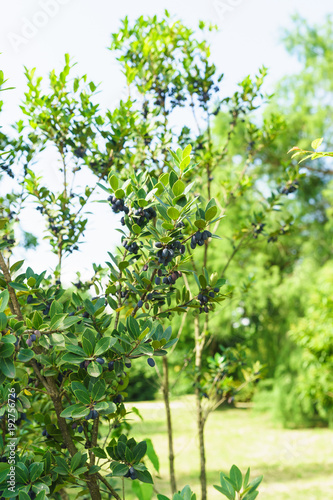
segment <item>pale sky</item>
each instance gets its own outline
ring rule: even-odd
[[[101,82],[100,104],[104,107],[114,107],[123,94],[124,86],[120,68],[108,48],[110,41],[110,33],[118,30],[121,18],[127,15],[132,20],[141,15],[162,14],[165,9],[194,29],[201,19],[218,25],[219,32],[211,34],[212,57],[220,72],[225,73],[224,84],[226,95],[234,90],[236,83],[249,74],[254,74],[261,65],[268,65],[269,73],[265,88],[267,92],[272,91],[275,82],[286,74],[297,71],[297,62],[287,55],[279,40],[280,30],[291,25],[291,15],[298,12],[312,23],[322,22],[332,10],[331,0],[239,0],[167,0],[154,1],[148,0],[135,1],[77,0],[14,0],[9,2],[1,1],[0,32],[0,66],[9,80],[8,84],[16,88],[2,96],[5,102],[0,125],[8,130],[6,126],[21,117],[19,106],[25,87],[25,80],[22,66],[37,67],[37,75],[46,76],[51,69],[62,67],[64,53],[68,53],[78,63],[77,72],[81,74],[87,73],[89,78],[96,83]],[[87,240],[82,253],[69,258],[66,265],[66,275],[70,277],[74,268],[80,267],[86,275],[93,261],[103,263],[118,238],[114,229],[116,221],[104,205],[93,204],[94,215],[86,233]],[[45,242],[36,252],[16,251],[16,255],[27,260],[32,267],[39,272],[56,263],[47,257]],[[26,229],[41,235],[41,219],[36,218],[36,210],[30,210],[23,221]],[[54,160],[46,155],[50,168],[48,178],[52,183],[57,177],[54,167]]]

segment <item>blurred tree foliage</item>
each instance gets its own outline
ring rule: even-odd
[[[303,162],[301,171],[305,174],[301,181],[301,189],[296,191],[291,183],[282,189],[289,188],[290,206],[284,209],[286,224],[300,228],[297,232],[292,230],[274,245],[263,241],[258,241],[262,251],[239,253],[229,268],[227,276],[232,286],[238,287],[244,276],[249,275],[248,292],[236,306],[231,302],[216,326],[221,333],[217,336],[225,344],[244,341],[255,357],[266,365],[266,377],[274,379],[275,402],[280,416],[286,425],[298,426],[331,423],[333,402],[332,383],[332,335],[331,331],[332,279],[332,177],[333,169],[330,159],[320,158],[313,162],[309,159]],[[288,52],[296,56],[301,67],[300,71],[282,79],[277,86],[276,91],[260,120],[264,120],[268,114],[279,113],[279,119],[286,124],[274,141],[261,150],[258,166],[267,173],[255,181],[259,191],[276,187],[281,189],[278,172],[282,163],[288,171],[299,158],[286,157],[286,151],[292,146],[307,147],[314,137],[325,136],[325,149],[332,149],[333,57],[333,19],[328,17],[324,25],[310,27],[302,17],[295,17],[293,29],[285,33],[283,39]],[[222,143],[228,117],[221,113],[217,118],[215,131],[218,140]],[[239,155],[239,146],[243,141],[241,128],[230,143],[236,162]],[[239,201],[240,207],[237,216],[245,219],[252,204],[244,197]],[[228,236],[231,240],[236,221],[228,219]]]

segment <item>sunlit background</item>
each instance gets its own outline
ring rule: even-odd
[[[290,28],[293,14],[299,13],[311,22],[322,22],[329,12],[332,5],[330,0],[313,1],[279,0],[281,1],[252,0],[160,1],[126,1],[120,2],[101,0],[94,2],[82,0],[18,0],[14,2],[3,2],[0,20],[0,66],[13,89],[7,93],[1,118],[3,130],[8,131],[10,124],[21,117],[20,104],[25,88],[24,65],[28,68],[37,67],[36,74],[46,77],[51,69],[59,70],[63,65],[65,53],[69,53],[73,61],[77,62],[77,73],[81,75],[86,73],[91,80],[100,84],[99,103],[103,107],[112,109],[126,94],[123,74],[114,56],[108,49],[111,39],[110,34],[118,30],[122,17],[127,16],[133,20],[141,15],[163,14],[165,8],[176,18],[182,19],[184,23],[195,30],[200,19],[218,26],[219,30],[210,34],[212,57],[219,71],[225,73],[222,90],[226,96],[233,92],[238,82],[249,74],[254,75],[260,66],[265,65],[270,69],[263,89],[268,93],[272,92],[275,83],[285,75],[297,72],[299,67],[296,59],[288,55],[280,40],[283,29]],[[86,233],[86,242],[81,247],[81,252],[67,258],[64,264],[65,282],[75,278],[74,268],[80,268],[83,276],[91,275],[91,262],[103,263],[107,257],[107,250],[111,250],[120,239],[114,229],[117,219],[106,206],[95,203],[89,207],[92,211]],[[56,265],[56,258],[47,251],[48,245],[44,242],[39,245],[37,251],[17,247],[14,252],[16,257],[25,259],[38,272]],[[54,186],[59,181],[55,155],[48,149],[40,157],[47,182]],[[25,211],[22,221],[23,228],[39,237],[44,229],[42,218],[33,207]],[[89,183],[94,177],[81,177],[82,184]],[[38,172],[41,165],[37,164],[33,167]],[[97,193],[94,200],[101,198],[101,193]]]

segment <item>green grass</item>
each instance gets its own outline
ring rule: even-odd
[[[209,488],[208,499],[225,498],[213,488],[212,484],[219,484],[219,471],[228,471],[232,464],[237,464],[244,473],[247,467],[251,466],[251,477],[263,474],[264,478],[259,497],[265,500],[316,500],[333,497],[333,455],[332,451],[333,431],[325,429],[285,430],[274,424],[268,413],[258,413],[248,409],[230,409],[216,412],[209,416],[206,428],[207,472]],[[173,402],[172,413],[176,456],[177,484],[179,489],[188,483],[199,496],[200,490],[198,478],[199,465],[198,460],[194,402],[190,397]],[[151,438],[160,460],[160,478],[154,477],[157,491],[169,495],[167,439],[163,403],[134,403],[144,418],[143,423],[133,413],[133,436],[137,439]],[[126,481],[128,494],[127,498],[131,497],[130,481]],[[129,404],[128,409],[133,405]]]

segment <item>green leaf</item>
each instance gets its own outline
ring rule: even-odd
[[[221,472],[220,475],[220,479],[221,487],[217,486],[214,485],[215,489],[216,489],[225,495],[230,500],[234,500],[235,498],[235,491],[233,487],[229,481],[227,480],[229,479],[226,475]]]
[[[0,345],[0,358],[7,358],[11,357],[15,350],[15,346],[13,344],[9,343],[5,343],[5,344]]]
[[[142,441],[135,446],[132,451],[133,453],[133,460],[134,462],[138,462],[143,458],[146,453],[147,449],[147,443],[144,441]]]
[[[187,145],[183,151],[182,156],[183,159],[190,155],[192,150],[192,145],[190,144],[188,145]]]
[[[104,338],[100,339],[96,345],[94,353],[95,356],[98,356],[102,354],[106,351],[117,342],[115,338],[107,337],[102,337]]]
[[[76,345],[66,344],[66,350],[79,356],[83,357],[87,356],[86,355],[82,348],[78,345]]]
[[[88,365],[87,370],[88,374],[93,377],[98,377],[100,376],[102,372],[102,368],[100,364],[96,362],[93,361]]]
[[[35,329],[39,329],[39,328],[43,323],[43,319],[41,315],[38,311],[35,311],[32,320],[32,324]]]
[[[65,362],[73,364],[79,364],[84,361],[85,361],[85,358],[83,357],[78,356],[72,353],[67,353],[62,356],[62,361]]]
[[[242,486],[242,480],[243,482],[242,474],[238,467],[235,465],[233,465],[230,470],[230,478],[235,485],[236,488],[234,489],[239,492]]]
[[[47,491],[44,489],[42,489],[42,490],[38,492],[37,497],[36,495],[35,500],[44,500],[46,499],[46,495]],[[48,487],[46,485],[42,485],[46,488]],[[38,485],[35,485],[35,489],[36,487]],[[40,484],[42,483],[37,483]]]
[[[66,408],[62,411],[60,416],[63,418],[66,418],[71,417],[72,413],[74,410],[82,408],[82,405],[76,404],[72,405],[70,405],[70,406]]]
[[[24,260],[20,260],[22,261],[19,261],[13,264],[10,268],[10,272],[13,273],[14,273],[20,269],[24,263]]]
[[[96,457],[106,459],[108,458],[105,452],[102,448],[98,447],[94,447],[93,449],[92,447],[92,452],[94,453]]]
[[[245,489],[247,486],[249,481],[250,473],[250,468],[248,468],[243,481],[243,488]]]
[[[169,151],[177,166],[179,166],[180,160],[178,156],[170,149],[169,150]],[[167,181],[164,183],[166,186]]]
[[[137,224],[133,224],[132,226],[132,230],[135,234],[139,234],[141,233],[141,229],[139,225]]]
[[[16,372],[14,364],[12,360],[13,359],[3,358],[1,359],[0,360],[0,370],[6,377],[11,378],[11,379],[15,377]]]
[[[109,408],[109,403],[105,401],[103,401],[98,403],[94,406],[94,410],[95,409],[98,411],[108,410]]]
[[[312,141],[311,145],[314,150],[318,149],[322,143],[323,142],[323,138],[318,138],[313,141]]]
[[[151,475],[147,470],[143,471],[137,470],[136,466],[134,466],[134,468],[136,471],[137,479],[142,482],[150,484],[153,484],[153,481]]]
[[[103,397],[105,393],[106,388],[106,384],[104,380],[97,380],[99,381],[95,382],[92,388],[91,393],[91,397],[93,401],[97,401]]]
[[[30,289],[27,286],[22,283],[10,282],[9,284],[13,289],[21,291],[27,291]]]
[[[168,216],[173,220],[177,220],[179,218],[180,214],[180,213],[177,209],[173,207],[169,207],[167,211]]]
[[[30,498],[28,494],[22,490],[19,493],[19,500],[30,500]]]
[[[147,445],[147,449],[146,453],[149,459],[153,465],[156,471],[159,473],[160,466],[158,457],[153,446],[153,444],[150,438],[146,438],[148,439],[145,439]]]
[[[125,193],[123,189],[118,189],[115,191],[115,195],[117,199],[123,199],[125,197]]]
[[[22,362],[27,362],[31,360],[35,355],[34,351],[31,349],[20,349],[20,350],[17,356],[17,359]]]
[[[132,337],[132,338],[136,340],[140,335],[140,330],[139,325],[136,319],[131,316],[130,315],[127,319],[126,324],[127,322],[127,328]]]
[[[114,476],[123,476],[128,472],[129,468],[127,465],[119,463],[120,462],[112,462],[110,466],[111,469]]]
[[[202,219],[199,219],[194,221],[194,225],[198,228],[201,229],[205,228],[207,223],[206,222],[206,221]]]
[[[179,166],[180,170],[183,171],[184,171],[186,167],[190,164],[191,159],[190,156],[186,156],[181,162]]]
[[[242,498],[242,500],[255,500],[259,494],[259,492],[257,491],[252,491],[254,492],[249,492],[245,494]]]
[[[91,403],[90,398],[88,391],[76,390],[74,393],[75,397],[82,403],[87,405]]]
[[[116,191],[118,188],[119,183],[118,182],[118,178],[114,175],[112,175],[109,179],[109,183],[111,187],[114,190],[112,191]]]
[[[107,402],[107,408],[103,409],[104,410],[99,410],[103,415],[108,415],[116,412],[117,407],[116,407],[115,403],[111,402]],[[97,409],[98,409],[99,405],[103,403],[97,403],[96,405]]]
[[[17,339],[16,340],[16,336],[11,334],[6,334],[1,338],[1,342],[6,343],[10,343],[15,344]]]
[[[172,190],[175,196],[179,196],[184,193],[185,188],[185,184],[180,180],[176,181],[172,188]]]
[[[262,475],[256,478],[252,481],[249,484],[247,488],[249,491],[250,492],[254,491],[259,485],[262,481],[263,477]]]
[[[217,206],[213,206],[206,210],[205,215],[205,220],[208,221],[213,219],[216,215],[218,211],[218,210]]]
[[[7,308],[9,300],[9,294],[8,290],[4,290],[4,291],[0,293],[0,312],[2,312]]]
[[[30,277],[27,281],[28,286],[32,288],[35,284],[36,283],[36,279],[34,277]]]
[[[202,275],[199,276],[199,281],[202,289],[205,289],[207,287],[207,283],[205,277]]]
[[[21,462],[19,462],[16,466],[15,470],[16,480],[19,483],[25,484],[28,482],[29,478],[29,472],[26,466]]]
[[[93,332],[88,329],[83,333],[82,338],[82,344],[84,352],[89,356],[93,354],[96,342],[95,336]]]
[[[71,462],[71,470],[74,471],[78,468],[81,462],[82,458],[82,452],[79,451],[72,457]]]
[[[29,470],[30,476],[30,480],[31,482],[35,482],[37,478],[39,478],[40,477],[42,473],[44,468],[44,464],[40,462],[35,462],[30,465]]]
[[[72,410],[72,418],[82,418],[89,414],[90,410],[85,406],[81,405],[77,405],[77,407],[76,408]]]

